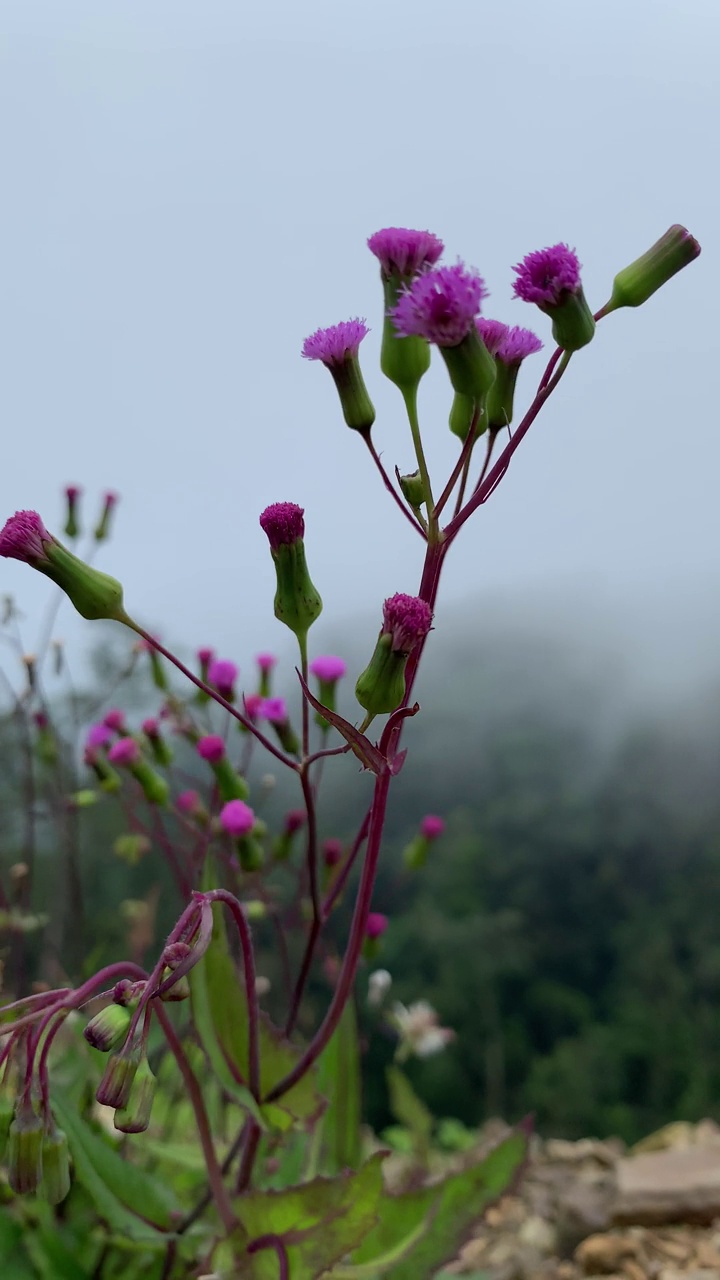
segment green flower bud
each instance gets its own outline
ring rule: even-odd
[[[358,356],[359,346],[368,331],[363,321],[353,320],[329,328],[319,330],[305,341],[302,353],[305,358],[322,362],[331,374],[337,388],[345,421],[348,426],[368,437],[375,419],[375,411],[363,379]]]
[[[322,611],[322,601],[310,578],[305,558],[303,509],[293,503],[276,503],[267,508],[260,517],[260,523],[269,540],[276,571],[277,586],[274,603],[275,616],[299,637],[303,637]]]
[[[565,300],[548,312],[552,317],[552,333],[556,343],[565,351],[572,352],[579,350],[592,340],[595,330],[595,322],[583,290],[580,286],[576,292],[568,294]]]
[[[36,511],[18,512],[8,520],[0,533],[0,555],[20,560],[37,569],[59,585],[82,616],[88,619],[111,619],[126,623],[130,621],[123,607],[123,595],[121,583],[86,564],[75,556],[48,532]]]
[[[147,800],[151,804],[163,807],[167,805],[170,793],[170,788],[168,782],[152,769],[148,761],[140,760],[131,767],[131,772],[139,783]]]
[[[182,975],[174,984],[165,991],[162,992],[160,998],[165,1002],[181,1002],[190,997],[191,993],[189,982],[186,975]],[[166,967],[163,971],[161,977],[161,983],[166,980],[171,976],[172,972],[171,968]]]
[[[66,1197],[71,1186],[69,1149],[66,1134],[61,1129],[54,1127],[45,1134],[42,1143],[42,1175],[41,1190],[48,1202],[53,1205],[61,1203]]]
[[[425,500],[424,487],[420,471],[416,470],[415,472],[398,476],[399,484],[404,497],[409,504],[415,511],[419,511]]]
[[[114,1126],[118,1131],[126,1133],[137,1133],[145,1131],[149,1125],[157,1081],[144,1057],[136,1070],[125,1105],[115,1109]]]
[[[405,669],[408,656],[426,637],[432,624],[432,612],[425,600],[400,593],[385,600],[383,607],[383,624],[371,661],[359,678],[356,687],[356,698],[371,716],[392,712],[401,704],[405,691]]]
[[[474,325],[460,342],[453,346],[440,346],[439,350],[445,362],[454,391],[482,404],[496,377],[496,369],[495,362],[482,341]]]
[[[248,872],[255,872],[262,867],[264,860],[264,852],[262,844],[252,835],[242,837],[236,842],[239,860],[242,870]]]
[[[470,397],[457,391],[454,396],[449,417],[450,430],[464,443],[467,437],[473,418],[477,414],[477,418],[475,430],[475,438],[479,437],[485,430],[487,425],[487,410]],[[490,396],[494,392],[494,386],[490,393]]]
[[[394,275],[383,280],[385,310],[381,350],[381,369],[384,375],[399,388],[404,396],[415,392],[421,379],[430,367],[431,359],[430,344],[420,336],[399,337],[389,313],[396,305],[405,283],[402,277]]]
[[[671,227],[646,253],[616,275],[610,302],[602,309],[605,314],[621,307],[636,307],[641,305],[678,272],[695,259],[701,252],[700,245],[683,226],[676,224]]]
[[[42,1173],[42,1147],[45,1128],[44,1122],[34,1111],[29,1103],[19,1102],[15,1116],[9,1127],[7,1156],[8,1180],[13,1191],[19,1195],[35,1192],[40,1184]]]
[[[118,500],[118,495],[111,491],[107,491],[104,496],[102,512],[94,532],[95,540],[99,542],[105,540],[109,537],[111,518]]]
[[[144,1055],[142,1045],[136,1041],[133,1045],[126,1044],[121,1052],[111,1054],[104,1074],[96,1092],[96,1098],[99,1104],[122,1110],[127,1105],[134,1079]]]
[[[108,1052],[124,1042],[130,1025],[131,1017],[129,1009],[113,1003],[108,1005],[91,1019],[84,1029],[83,1034],[88,1043],[93,1047],[102,1052]]]
[[[210,765],[217,781],[220,798],[224,803],[234,799],[246,800],[249,795],[249,787],[244,777],[235,770],[226,756]]]
[[[82,491],[78,486],[72,485],[68,485],[65,490],[65,494],[67,505],[67,510],[66,523],[64,529],[66,536],[73,539],[77,538],[79,531],[77,512],[78,500]]]
[[[403,852],[403,858],[406,868],[413,870],[418,870],[425,866],[428,856],[430,842],[422,835],[418,835],[406,846]]]

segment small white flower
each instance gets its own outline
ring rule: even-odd
[[[368,984],[368,1005],[374,1008],[381,1005],[392,983],[392,977],[389,971],[385,969],[379,969],[372,972],[369,977]]]
[[[419,1057],[427,1057],[443,1050],[456,1036],[453,1030],[439,1026],[437,1013],[427,1001],[421,1000],[407,1006],[395,1001],[391,1014],[394,1024],[399,1033],[401,1042],[399,1052],[401,1056],[415,1055]]]

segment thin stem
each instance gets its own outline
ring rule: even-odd
[[[454,510],[455,516],[461,508],[468,479],[472,455],[468,453],[462,472],[460,484]]]
[[[395,489],[385,469],[372,441],[371,437],[368,433],[363,437],[373,460],[380,474],[386,488],[404,516],[424,540],[426,536],[425,531],[410,510],[404,503],[402,499]]]
[[[254,1163],[257,1153],[261,1132],[260,1127],[251,1116],[247,1123],[247,1130],[236,1185],[236,1194],[241,1194],[249,1186]]]
[[[248,1011],[248,1086],[254,1098],[260,1100],[259,1016],[254,955],[249,927],[240,903],[234,895],[223,889],[215,889],[203,895],[204,900],[210,902],[222,902],[232,912],[239,935],[243,959],[244,978]]]
[[[186,665],[156,639],[128,617],[125,623],[170,662],[188,679],[198,688],[216,702],[256,738],[275,758],[294,771],[298,771],[300,766],[280,750],[248,719],[214,689],[191,671]]]
[[[208,1180],[217,1209],[227,1236],[235,1230],[236,1222],[229,1196],[224,1184],[222,1173],[214,1147],[210,1126],[201,1088],[170,1019],[161,1002],[156,1002],[155,1012],[181,1073],[194,1114],[208,1174]]]
[[[323,920],[327,920],[337,900],[342,893],[358,854],[367,836],[372,812],[372,804],[368,809],[354,841],[342,867],[328,892],[322,907]]]
[[[289,1262],[286,1247],[281,1237],[274,1234],[270,1234],[257,1238],[248,1245],[248,1253],[252,1254],[266,1248],[273,1248],[277,1255],[279,1265],[278,1280],[290,1280]]]
[[[304,762],[309,754],[309,704],[303,692],[302,697],[302,758]],[[302,679],[305,686],[308,682],[307,631],[298,635],[298,643],[300,654]]]
[[[480,406],[476,403],[468,432],[454,468],[432,514],[434,518],[438,519],[452,493],[455,486],[463,471],[475,445],[475,433],[480,412]]]
[[[432,531],[434,501],[429,473],[424,453],[417,410],[417,386],[402,391],[412,435],[414,447],[424,491],[430,527]]]
[[[285,1034],[289,1037],[296,1023],[305,987],[309,974],[315,949],[322,925],[323,919],[318,880],[317,853],[317,824],[314,792],[310,781],[308,768],[304,766],[300,773],[300,777],[306,809],[307,825],[306,860],[313,915],[305,949],[287,1020]]]

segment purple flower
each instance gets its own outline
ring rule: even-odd
[[[139,763],[141,756],[140,748],[135,740],[130,736],[120,738],[112,744],[108,752],[108,758],[111,763],[128,767]]]
[[[0,534],[0,556],[17,559],[35,567],[49,563],[44,544],[56,541],[47,531],[39,514],[31,509],[17,512],[7,520]]]
[[[497,354],[508,332],[508,326],[502,322],[496,320],[479,317],[476,321],[476,327],[479,335],[489,353],[493,356]]]
[[[497,353],[497,358],[505,364],[510,365],[518,364],[529,355],[539,352],[544,345],[537,336],[530,330],[517,326],[509,327]]]
[[[111,708],[105,715],[103,719],[103,723],[108,729],[120,732],[125,730],[125,714],[120,708]]]
[[[421,640],[425,638],[431,628],[433,615],[429,605],[424,600],[402,593],[398,593],[385,600],[383,607],[383,622],[382,633],[392,635],[392,651],[396,653],[409,654]]]
[[[83,491],[81,487],[77,485],[66,485],[64,492],[69,503],[74,503]]]
[[[215,687],[226,699],[232,696],[235,681],[239,673],[238,667],[232,661],[216,659],[209,664],[207,675],[207,681]]]
[[[85,751],[91,751],[97,748],[107,746],[112,740],[112,734],[110,729],[105,723],[97,723],[90,726],[85,741]]]
[[[264,510],[259,519],[261,527],[269,539],[271,550],[276,553],[282,545],[291,545],[304,537],[304,509],[293,503],[281,502],[269,506]]]
[[[192,814],[196,812],[200,806],[200,799],[197,791],[190,789],[179,793],[176,799],[176,806],[179,811],[188,814]]]
[[[324,841],[322,848],[324,864],[328,867],[334,867],[341,861],[343,853],[343,848],[342,843],[339,839],[333,838],[329,838]]]
[[[246,716],[253,723],[262,712],[262,705],[265,700],[261,694],[256,693],[244,694],[244,703]]]
[[[258,666],[261,672],[268,673],[276,666],[277,662],[276,656],[270,653],[263,652],[257,655],[256,660]]]
[[[255,816],[252,809],[242,801],[235,799],[226,803],[221,810],[219,816],[220,825],[229,834],[235,837],[241,837],[246,835],[252,830],[255,823]]]
[[[278,724],[284,723],[288,720],[287,705],[285,699],[281,697],[274,697],[272,698],[263,699],[260,709],[260,715],[271,723]]]
[[[433,840],[439,837],[443,832],[445,828],[445,822],[441,817],[433,815],[426,815],[422,820],[420,826],[421,834],[428,840]]]
[[[396,306],[389,312],[400,336],[420,336],[437,345],[450,347],[458,345],[468,334],[488,292],[480,275],[459,263],[452,267],[444,267],[429,271],[417,277],[409,288],[401,295]]]
[[[301,809],[288,811],[285,816],[284,825],[285,832],[289,835],[293,835],[305,824],[307,817],[306,811]]]
[[[386,931],[389,922],[388,917],[380,913],[372,912],[367,916],[366,931],[367,939],[374,940],[380,937]]]
[[[197,650],[197,659],[201,666],[206,667],[213,661],[215,654],[214,649],[207,647],[203,647]]]
[[[529,254],[513,269],[518,277],[513,286],[514,295],[527,302],[555,306],[561,303],[567,294],[577,292],[580,287],[580,266],[576,253],[565,244],[561,243]]]
[[[438,237],[428,231],[392,227],[380,230],[372,235],[367,242],[369,248],[379,261],[384,275],[414,276],[426,268],[434,266],[444,250],[444,244]]]
[[[217,763],[225,756],[225,743],[223,739],[220,735],[207,735],[200,738],[196,745],[196,749],[201,758],[212,764]]]
[[[332,655],[320,655],[309,664],[309,670],[318,680],[329,683],[338,681],[346,674],[347,668],[345,661],[340,657]]]
[[[364,321],[356,318],[324,329],[319,329],[303,341],[302,356],[307,359],[320,361],[328,367],[332,367],[344,364],[347,360],[356,358],[360,344],[369,331]]]

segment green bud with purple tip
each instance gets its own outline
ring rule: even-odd
[[[700,255],[701,248],[697,240],[681,225],[675,224],[644,254],[616,275],[610,302],[602,309],[605,314],[622,307],[637,307],[645,302],[677,273]]]
[[[363,320],[355,319],[324,329],[320,329],[305,340],[302,350],[303,358],[321,361],[330,372],[336,386],[346,424],[364,436],[369,436],[375,417],[375,410],[366,387],[360,367],[358,354],[360,343],[369,331]]]
[[[515,296],[536,305],[552,319],[552,333],[558,346],[570,353],[580,349],[592,340],[595,330],[595,321],[585,298],[580,277],[580,265],[576,252],[563,242],[529,254],[513,269],[517,276],[513,286]]]
[[[45,1133],[42,1143],[42,1172],[41,1191],[48,1203],[53,1205],[61,1203],[69,1193],[71,1183],[69,1146],[66,1134],[54,1125]]]
[[[275,616],[301,639],[305,637],[312,623],[319,617],[322,610],[322,601],[310,578],[305,556],[304,535],[304,510],[294,503],[276,503],[265,509],[260,517],[260,524],[268,538],[275,567],[277,584],[274,605]]]
[[[45,1123],[37,1114],[29,1102],[20,1101],[17,1106],[14,1118],[9,1127],[7,1149],[7,1159],[8,1181],[13,1191],[19,1195],[36,1192],[42,1178],[42,1148]]]

